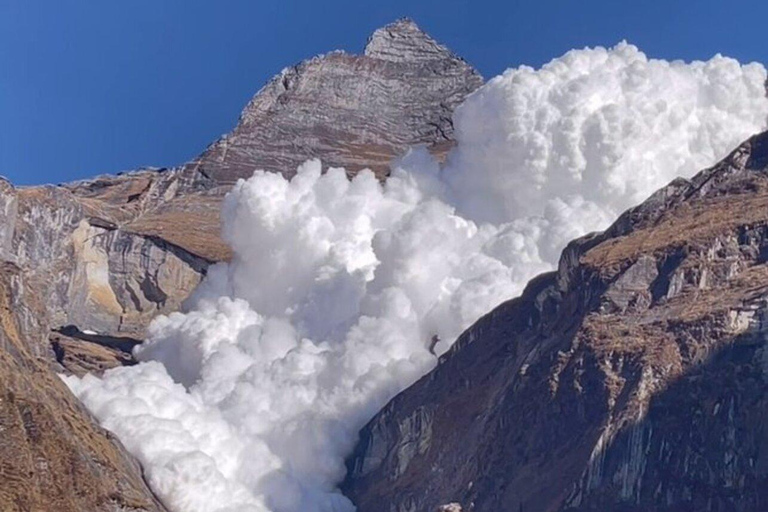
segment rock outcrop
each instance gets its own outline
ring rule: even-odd
[[[368,166],[384,177],[389,160],[413,144],[424,144],[440,156],[452,143],[451,110],[483,82],[474,70],[405,19],[374,33],[364,56],[335,52],[288,68],[266,85],[247,105],[234,131],[209,147],[198,159],[174,169],[148,169],[56,186],[17,188],[0,179],[0,251],[3,306],[0,337],[0,510],[112,511],[161,509],[143,483],[139,469],[115,440],[99,429],[53,372],[96,373],[120,364],[131,364],[130,348],[141,341],[151,318],[177,309],[203,277],[209,264],[229,258],[229,249],[219,236],[219,209],[222,198],[236,179],[248,177],[258,168],[291,176],[298,164],[311,157],[320,157],[326,165],[346,167],[352,174]]]
[[[355,455],[348,460],[349,474],[343,488],[363,512],[431,511],[448,502],[475,512],[634,511],[755,511],[768,509],[768,323],[768,132],[748,140],[721,163],[689,180],[677,180],[625,214],[608,231],[575,241],[564,250],[558,271],[534,278],[521,297],[502,304],[467,330],[432,372],[395,398],[363,430]]]

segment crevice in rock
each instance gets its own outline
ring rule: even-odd
[[[82,331],[76,325],[68,325],[53,329],[52,331],[74,339],[85,341],[109,348],[116,349],[125,353],[130,354],[134,347],[142,343],[142,340],[126,336],[118,336],[98,334],[92,334]]]

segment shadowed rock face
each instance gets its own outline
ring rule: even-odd
[[[142,338],[152,317],[177,310],[203,277],[209,264],[227,259],[231,253],[219,235],[219,209],[222,198],[237,179],[249,177],[257,168],[292,176],[297,165],[315,156],[328,165],[345,166],[352,174],[368,166],[384,177],[389,160],[414,144],[424,144],[441,156],[452,144],[451,111],[483,81],[472,68],[404,19],[374,33],[363,56],[334,52],[287,69],[271,81],[248,103],[235,129],[192,162],[175,169],[144,170],[56,186],[18,188],[0,179],[0,277],[5,304],[0,320],[0,510],[112,511],[161,509],[143,483],[138,466],[92,420],[53,373],[65,371],[80,375],[130,363],[129,346]]]
[[[640,206],[627,212],[606,232],[576,240],[563,253],[558,271],[533,279],[521,297],[501,305],[465,332],[435,370],[395,398],[363,430],[343,488],[363,512],[435,511],[443,504],[458,503],[464,510],[545,512],[564,511],[768,511],[768,351],[766,322],[768,307],[768,132],[750,139],[721,163],[689,180],[676,180]]]

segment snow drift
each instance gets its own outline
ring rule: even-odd
[[[186,312],[158,318],[151,326],[148,341],[135,352],[142,364],[108,371],[102,379],[66,377],[66,381],[105,427],[113,431],[142,463],[151,487],[173,512],[256,511],[294,512],[354,510],[353,505],[336,490],[359,429],[391,397],[436,365],[436,354],[445,352],[464,329],[497,304],[518,294],[531,276],[552,268],[567,240],[604,227],[621,212],[677,176],[687,176],[715,162],[744,139],[763,128],[768,114],[764,67],[717,56],[707,62],[686,63],[651,60],[630,44],[573,51],[537,70],[521,66],[495,78],[466,100],[454,115],[458,145],[442,170],[423,149],[415,149],[394,165],[392,175],[383,185],[368,171],[348,180],[340,168],[322,174],[320,161],[306,162],[290,182],[279,175],[260,172],[236,185],[223,204],[223,235],[235,252],[231,263],[215,265],[188,303]]]

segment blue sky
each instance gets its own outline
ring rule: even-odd
[[[393,0],[388,2],[287,0],[281,1],[212,0],[132,0],[127,2],[84,0],[0,0],[0,173],[18,184],[54,183],[148,165],[172,166],[190,159],[233,126],[243,105],[268,79],[287,65],[336,48],[359,53],[372,30],[402,16],[411,16],[424,29],[473,64],[487,78],[520,63],[538,66],[574,47],[612,45],[625,38],[654,58],[706,59],[719,52],[742,60],[768,63],[765,29],[768,9],[766,2],[662,1],[635,2],[574,0],[546,1]]]

